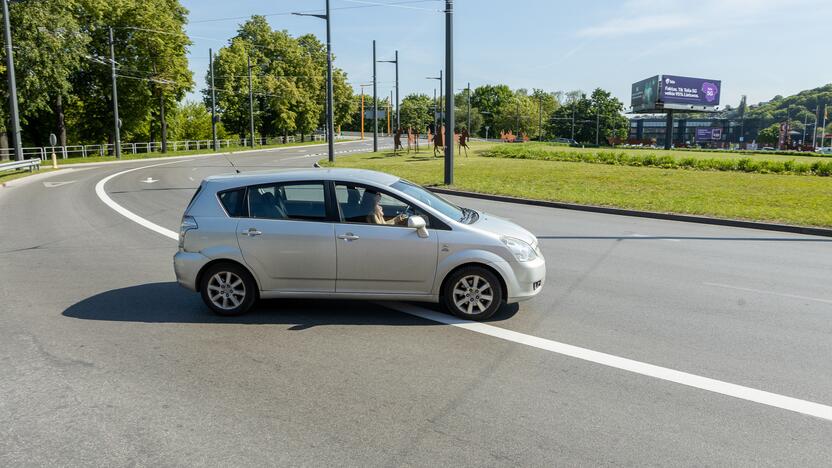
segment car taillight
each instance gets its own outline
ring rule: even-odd
[[[184,248],[184,241],[186,233],[191,230],[198,229],[198,225],[196,221],[193,217],[189,216],[183,216],[181,223],[179,235],[179,248]]]

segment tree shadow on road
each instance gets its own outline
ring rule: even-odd
[[[85,299],[66,309],[62,315],[73,318],[88,320],[140,322],[153,323],[204,323],[227,324],[275,324],[292,325],[291,330],[302,330],[323,325],[435,326],[443,324],[387,308],[381,303],[366,301],[281,299],[263,300],[245,315],[234,317],[222,317],[211,312],[203,303],[199,295],[183,289],[175,282],[145,284],[107,291]],[[489,320],[493,322],[509,319],[518,311],[517,304],[505,305]],[[439,311],[439,304],[419,303],[419,307]]]

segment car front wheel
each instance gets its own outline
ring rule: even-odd
[[[471,320],[485,320],[491,317],[500,307],[503,299],[501,285],[496,275],[486,268],[473,266],[460,269],[452,274],[445,283],[443,293],[443,302],[446,309],[458,317]]]
[[[233,316],[243,314],[253,306],[257,297],[256,283],[248,272],[240,266],[232,264],[220,264],[210,267],[202,276],[202,283],[200,289],[202,298],[206,305],[216,313],[225,316]]]

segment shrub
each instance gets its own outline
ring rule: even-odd
[[[799,162],[792,160],[784,161],[759,160],[750,158],[732,159],[703,159],[688,157],[677,159],[672,156],[649,153],[643,155],[604,151],[580,152],[562,149],[552,150],[545,149],[542,145],[499,145],[482,152],[481,156],[520,159],[546,160],[646,167],[654,167],[672,169],[680,168],[700,170],[737,171],[753,173],[800,174],[823,176],[832,176],[832,161]]]

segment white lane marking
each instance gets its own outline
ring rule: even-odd
[[[832,304],[832,300],[812,297],[792,294],[769,291],[743,287],[734,286],[725,284],[705,282],[703,284],[708,286],[724,288],[756,293],[773,295],[788,298],[802,300],[806,300],[829,304]]]
[[[520,344],[602,365],[733,397],[832,421],[832,406],[825,405],[743,386],[654,365],[521,333],[482,323],[465,320],[409,304],[399,303],[383,303],[386,307],[422,318]]]
[[[190,181],[194,181],[195,179],[193,177],[189,176],[188,178]]]
[[[50,188],[59,187],[64,185],[71,184],[76,182],[76,180],[71,180],[69,181],[49,182],[43,182],[43,184],[46,188]]]
[[[825,405],[743,386],[654,365],[571,345],[513,331],[482,323],[469,321],[408,304],[396,303],[383,303],[386,307],[415,316],[497,338],[606,366],[737,398],[832,421],[832,407]],[[103,189],[106,182],[122,174],[146,168],[176,163],[174,162],[136,168],[110,175],[97,183],[95,189],[98,196],[106,204],[124,216],[140,225],[178,242],[178,233],[160,226],[133,213],[114,202]]]
[[[152,165],[139,167],[115,173],[100,180],[95,187],[95,191],[100,200],[115,211],[132,221],[146,228],[170,238],[178,241],[178,233],[151,222],[137,215],[118,204],[109,197],[104,188],[105,184],[110,180],[118,176],[135,171],[155,167],[178,163],[183,161],[173,161]]]
[[[157,182],[158,182],[158,180],[151,177],[147,177],[147,179],[140,180],[140,182],[150,184]]]

